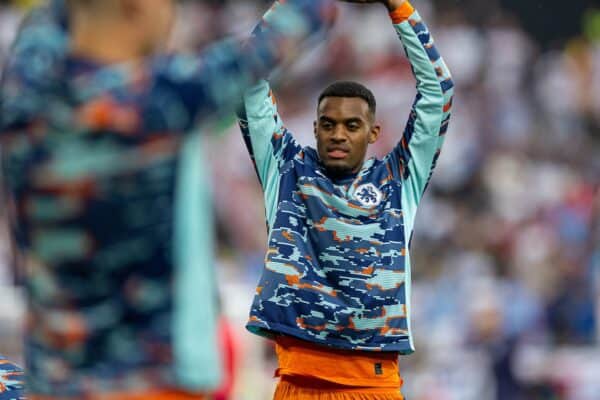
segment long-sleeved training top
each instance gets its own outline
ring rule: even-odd
[[[64,2],[57,0],[33,13],[21,29],[5,71],[0,92],[0,143],[2,172],[14,205],[12,230],[26,262],[26,282],[28,305],[26,345],[27,388],[31,393],[76,398],[102,391],[122,392],[174,386],[198,391],[218,385],[220,369],[215,328],[217,298],[213,267],[210,191],[197,137],[190,134],[201,120],[235,110],[244,91],[272,69],[311,36],[331,25],[335,12],[334,0],[291,0],[274,4],[243,46],[233,42],[220,43],[197,55],[160,55],[136,65],[100,65],[69,55]]]
[[[0,355],[0,400],[25,400],[24,391],[23,370]]]
[[[407,3],[404,10],[410,17],[394,21],[394,27],[404,47],[417,81],[417,95],[403,135],[397,146],[383,160],[369,159],[355,176],[341,180],[331,179],[321,164],[316,150],[309,147],[302,148],[284,126],[268,84],[264,82],[247,92],[240,120],[243,135],[257,171],[264,194],[269,235],[265,265],[251,309],[247,328],[252,332],[267,336],[282,334],[341,349],[411,353],[414,349],[410,323],[411,272],[409,246],[418,205],[437,161],[448,126],[454,86],[449,72],[419,14]]]

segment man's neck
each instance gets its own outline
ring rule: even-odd
[[[359,170],[355,172],[350,170],[346,171],[337,171],[324,168],[325,175],[329,178],[335,183],[345,183],[345,181],[352,180],[355,178],[360,170]]]
[[[108,64],[139,60],[142,56],[142,47],[139,42],[138,36],[132,27],[123,21],[105,18],[95,18],[91,16],[79,14],[72,19],[71,34],[71,53],[77,56],[92,60],[99,63]]]

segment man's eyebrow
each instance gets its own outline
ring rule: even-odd
[[[340,121],[346,124],[351,123],[363,123],[363,118],[359,117],[351,117]],[[331,117],[323,115],[319,117],[319,120],[325,122],[330,122],[336,123],[341,122]]]
[[[320,121],[325,122],[331,122],[335,123],[338,122],[334,119],[330,117],[326,116],[320,116],[319,119]]]
[[[362,123],[363,121],[363,119],[359,117],[353,117],[351,118],[346,119],[343,121],[347,124],[352,123]]]

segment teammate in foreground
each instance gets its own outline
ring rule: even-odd
[[[0,400],[21,400],[25,399],[24,394],[23,371],[18,367],[0,355]]]
[[[244,45],[223,42],[195,57],[159,54],[169,35],[174,13],[175,0],[72,0],[65,3],[57,0],[30,16],[17,39],[2,82],[0,142],[2,169],[15,206],[13,232],[26,260],[28,305],[26,349],[27,388],[31,398],[72,399],[174,399],[201,398],[200,392],[218,386],[220,373],[215,335],[216,297],[212,262],[212,227],[208,183],[204,178],[199,145],[194,135],[185,135],[210,116],[234,110],[246,88],[252,86],[312,34],[330,25],[335,11],[333,0],[291,0],[275,5]]]
[[[410,323],[410,276],[409,245],[418,204],[428,183],[448,127],[453,89],[450,73],[435,47],[426,26],[408,1],[400,0],[363,1],[387,5],[395,29],[404,46],[417,81],[417,96],[402,138],[398,144],[383,160],[364,160],[368,145],[376,141],[381,131],[376,121],[376,103],[371,91],[356,82],[338,82],[325,89],[319,99],[317,120],[313,126],[318,149],[301,148],[284,126],[267,83],[263,82],[245,94],[245,109],[240,115],[240,124],[264,192],[269,235],[265,266],[250,313],[248,330],[276,340],[279,366],[276,374],[281,377],[274,399],[321,399],[325,395],[332,399],[401,399],[398,355],[414,352]]]

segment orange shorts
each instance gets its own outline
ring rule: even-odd
[[[124,393],[120,394],[116,393],[112,393],[89,395],[84,398],[87,400],[202,400],[206,398],[202,395],[194,394],[179,391],[169,390],[158,390],[147,392],[134,394],[128,393]],[[49,396],[42,396],[30,395],[27,399],[34,400],[63,400],[59,397]],[[67,400],[73,400],[71,397]]]
[[[163,391],[154,391],[145,393],[133,394],[109,394],[99,397],[93,399],[95,400],[201,400],[206,399],[204,395],[185,393],[187,392],[165,390]]]
[[[361,399],[384,400],[403,400],[400,390],[402,384],[402,380],[399,374],[398,353],[369,352],[338,350],[316,345],[286,336],[282,336],[276,339],[276,349],[279,365],[275,375],[281,377],[273,400],[304,399],[323,399],[323,395],[327,394],[327,399],[336,400],[357,400]]]

